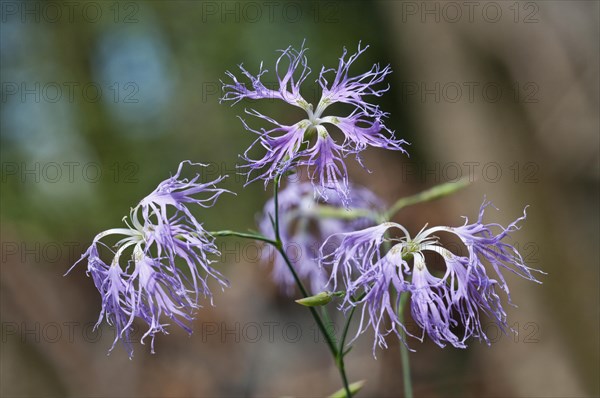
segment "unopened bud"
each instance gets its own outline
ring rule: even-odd
[[[333,300],[334,293],[328,291],[324,291],[315,295],[300,299],[296,300],[297,303],[301,305],[311,307],[318,306],[322,306],[327,304]]]
[[[366,381],[367,380],[360,380],[362,381],[355,382],[349,385],[349,389],[352,396],[353,396],[361,390],[364,385]],[[329,398],[347,398],[347,394],[345,389],[343,388],[330,395]]]

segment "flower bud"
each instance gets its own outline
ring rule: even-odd
[[[321,306],[326,305],[333,299],[334,293],[328,291],[324,291],[315,295],[300,299],[295,302],[299,304],[308,307]]]

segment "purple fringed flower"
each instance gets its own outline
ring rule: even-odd
[[[92,276],[95,285],[100,293],[102,300],[101,310],[95,327],[97,327],[105,318],[108,324],[115,327],[115,339],[113,343],[113,348],[117,341],[121,338],[125,344],[126,349],[130,357],[133,355],[133,350],[130,340],[131,326],[134,316],[131,303],[134,301],[133,291],[127,289],[129,277],[122,271],[120,267],[112,267],[104,262],[99,255],[97,247],[99,236],[84,255],[88,258],[88,269],[87,274]]]
[[[404,275],[409,273],[408,264],[403,258],[405,242],[400,242],[382,256],[382,245],[390,240],[385,237],[387,231],[391,228],[399,228],[406,231],[401,225],[387,222],[361,230],[333,235],[323,244],[323,248],[330,244],[329,239],[337,239],[338,243],[335,250],[329,253],[321,250],[320,257],[321,264],[330,270],[331,275],[330,280],[331,288],[335,291],[341,288],[345,289],[345,294],[340,308],[345,311],[353,308],[362,305],[360,324],[356,335],[352,341],[369,328],[374,329],[375,337],[373,348],[373,355],[377,345],[383,348],[387,348],[385,337],[392,332],[402,339],[400,331],[408,332],[400,321],[397,312],[401,293],[409,290],[409,283]],[[389,326],[386,326],[386,316],[389,320]]]
[[[300,86],[310,73],[305,54],[307,50],[303,45],[299,52],[290,47],[283,51],[276,64],[277,89],[269,89],[259,80],[266,71],[261,64],[258,75],[253,76],[240,64],[240,70],[251,82],[252,88],[241,82],[230,72],[226,72],[233,82],[229,84],[223,83],[223,96],[221,101],[232,101],[236,103],[245,98],[254,100],[271,98],[281,100],[305,110],[307,117],[291,125],[283,124],[253,109],[245,110],[247,114],[264,120],[274,127],[267,129],[254,130],[242,119],[245,129],[259,136],[241,157],[246,161],[248,183],[261,179],[268,182],[292,167],[305,166],[312,170],[309,175],[316,191],[326,201],[334,200],[340,201],[347,207],[350,199],[347,172],[343,159],[350,154],[357,155],[369,146],[403,151],[405,141],[393,139],[393,132],[386,127],[383,121],[388,115],[366,99],[370,96],[379,97],[390,88],[379,86],[391,72],[389,65],[383,68],[376,64],[368,72],[355,76],[349,76],[349,68],[368,47],[361,47],[359,42],[358,52],[346,60],[347,50],[343,51],[337,70],[322,68],[317,81],[322,89],[322,95],[316,107],[306,101],[300,93]],[[353,107],[348,116],[323,116],[324,111],[333,103],[342,103]],[[341,142],[335,142],[326,125],[338,127],[344,138]],[[260,159],[251,158],[250,152],[257,147],[262,147],[266,152]],[[326,77],[330,72],[336,74],[330,84]],[[340,198],[331,200],[329,192],[333,192]]]
[[[307,103],[300,94],[300,86],[312,70],[307,66],[307,59],[305,55],[307,49],[302,46],[300,51],[294,50],[291,46],[284,50],[279,50],[281,54],[276,63],[275,69],[278,82],[278,86],[276,90],[268,89],[260,80],[261,76],[269,70],[264,69],[261,61],[258,75],[254,76],[244,68],[242,64],[238,65],[242,73],[252,83],[252,89],[247,88],[245,83],[239,82],[233,73],[226,71],[226,75],[231,78],[233,84],[226,84],[222,82],[224,94],[221,101],[234,101],[234,104],[245,98],[252,99],[260,99],[269,98],[280,99],[288,103],[305,109]],[[287,58],[288,64],[286,69],[283,64]]]
[[[350,192],[353,206],[349,211],[356,210],[372,214],[372,218],[364,216],[352,219],[337,218],[327,214],[330,210],[347,212],[340,201],[331,201],[326,204],[315,198],[312,186],[309,182],[289,182],[279,194],[280,236],[286,251],[297,273],[301,279],[309,282],[311,292],[318,293],[325,289],[329,277],[325,270],[319,267],[318,260],[319,248],[325,239],[334,234],[364,228],[375,223],[373,218],[385,208],[382,202],[374,193],[364,188],[353,186]],[[269,260],[273,262],[273,278],[277,284],[286,294],[290,295],[294,292],[295,282],[292,275],[283,259],[267,246],[261,251],[263,261]],[[271,218],[274,213],[274,200],[270,199],[265,205],[258,223],[260,232],[265,236],[273,236],[274,232]],[[326,251],[331,251],[334,246],[329,246]]]
[[[337,234],[341,242],[333,253],[321,252],[321,263],[331,268],[331,279],[334,291],[339,287],[345,288],[345,296],[340,308],[347,310],[362,304],[362,317],[357,336],[370,326],[375,332],[374,352],[377,345],[386,348],[385,337],[392,332],[401,337],[400,328],[407,332],[397,315],[399,301],[401,293],[409,293],[411,314],[415,322],[423,331],[423,336],[419,337],[412,335],[422,341],[425,334],[440,347],[450,344],[458,348],[466,348],[466,339],[473,337],[490,343],[482,327],[481,317],[486,316],[499,325],[502,330],[507,330],[506,315],[496,288],[503,289],[511,305],[509,291],[501,271],[508,270],[528,280],[540,283],[531,272],[543,272],[529,268],[516,248],[503,241],[509,233],[518,229],[517,223],[525,218],[525,214],[505,228],[498,224],[483,224],[484,210],[492,203],[483,202],[477,222],[459,227],[436,227],[423,230],[413,238],[402,225],[389,222],[359,231]],[[443,247],[433,234],[440,231],[453,234],[461,240],[466,250],[466,255],[456,254]],[[436,253],[444,260],[445,270],[439,273],[428,268],[424,256],[426,252]],[[386,237],[392,229],[400,232],[400,238]],[[489,275],[485,264],[491,265],[498,280]],[[383,320],[384,314],[389,320],[389,327]],[[408,263],[412,258],[412,268]],[[343,280],[338,281],[338,273]]]
[[[169,318],[189,333],[193,332],[189,325],[197,308],[199,295],[213,299],[207,282],[210,276],[223,287],[229,284],[220,273],[210,266],[213,261],[209,259],[209,255],[219,255],[214,239],[188,209],[188,205],[194,204],[210,208],[221,194],[228,191],[216,187],[223,177],[209,183],[198,183],[199,174],[190,180],[180,177],[184,164],[205,166],[187,161],[180,164],[176,174],[159,184],[158,188],[144,199],[130,212],[129,221],[125,220],[127,227],[107,230],[97,235],[88,249],[69,271],[86,258],[88,262],[87,274],[91,275],[102,298],[102,308],[96,327],[104,320],[116,327],[116,336],[109,353],[120,338],[124,343],[131,358],[133,354],[130,338],[134,318],[140,318],[149,327],[140,340],[143,344],[146,337],[151,337],[151,350],[154,354],[154,337],[158,332],[167,333],[162,318]],[[113,235],[123,237],[115,244],[116,252],[101,240]],[[99,252],[100,247],[106,249],[112,257],[110,264],[103,260]],[[185,268],[178,265],[178,259],[187,264]],[[121,257],[127,252],[128,261],[121,261]]]
[[[411,294],[411,313],[414,320],[433,341],[441,347],[445,347],[445,341],[458,348],[467,348],[463,341],[469,336],[465,336],[462,341],[452,332],[451,328],[457,326],[458,322],[453,317],[452,300],[448,300],[447,291],[453,287],[446,284],[445,278],[439,278],[433,275],[427,267],[425,261],[423,251],[436,249],[432,246],[427,248],[423,247],[421,251],[412,253],[414,260],[411,285],[409,289]]]
[[[344,47],[337,70],[331,69],[326,69],[323,65],[318,80],[319,84],[323,91],[323,95],[319,105],[325,107],[336,102],[350,104],[363,111],[368,115],[375,117],[380,116],[386,116],[386,114],[379,110],[378,106],[366,102],[363,97],[368,95],[379,97],[389,89],[389,85],[384,88],[375,88],[378,84],[383,83],[385,79],[392,71],[389,65],[381,68],[379,64],[374,64],[369,71],[358,76],[350,77],[349,72],[350,67],[356,60],[368,47],[361,48],[359,42],[358,51],[346,60],[347,51]],[[330,72],[335,72],[335,77],[330,85],[325,76]]]

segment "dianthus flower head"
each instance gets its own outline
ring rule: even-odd
[[[380,86],[391,72],[389,65],[382,68],[376,63],[368,72],[355,76],[350,75],[349,68],[368,47],[363,47],[359,44],[357,53],[347,58],[347,52],[345,48],[336,69],[322,68],[317,80],[323,92],[316,108],[303,98],[300,92],[301,86],[311,72],[305,54],[307,50],[303,45],[298,51],[290,47],[282,51],[275,67],[277,83],[272,89],[266,87],[260,78],[268,71],[261,66],[256,77],[239,64],[242,74],[251,82],[250,86],[238,80],[232,72],[226,72],[232,81],[224,84],[222,101],[238,102],[244,99],[277,99],[302,109],[306,112],[306,117],[293,124],[284,124],[253,109],[246,110],[246,114],[262,119],[273,127],[256,130],[242,120],[244,127],[259,136],[241,157],[248,163],[242,167],[247,168],[248,183],[261,179],[267,183],[293,166],[307,166],[310,170],[310,176],[315,190],[325,201],[329,201],[333,192],[346,207],[349,202],[349,184],[344,158],[350,154],[357,155],[368,147],[377,147],[405,152],[403,146],[407,142],[393,137],[394,133],[385,126],[384,119],[388,116],[378,106],[369,102],[369,97],[380,97],[390,86]],[[337,102],[350,105],[351,111],[346,115],[325,115],[326,109]],[[260,158],[252,158],[249,152],[260,146],[266,153]],[[331,127],[336,127],[343,135],[341,142],[332,139]]]
[[[310,290],[315,294],[323,291],[329,278],[328,272],[318,265],[319,249],[326,238],[332,235],[367,227],[374,224],[376,215],[384,209],[383,202],[373,193],[365,188],[351,185],[352,208],[346,210],[340,201],[333,198],[328,204],[316,198],[311,184],[307,182],[295,182],[289,181],[284,189],[279,192],[279,211],[280,237],[284,248],[296,272],[301,279],[309,282]],[[272,260],[273,264],[272,276],[275,282],[287,295],[294,293],[295,281],[283,258],[273,251],[265,249],[261,251],[263,261]],[[260,232],[265,236],[274,236],[274,231],[272,220],[275,206],[273,197],[265,205],[258,222]],[[338,212],[361,211],[365,215],[357,218],[343,218],[329,214],[331,210]],[[335,240],[332,240],[326,251],[332,251]]]
[[[376,346],[386,347],[385,337],[392,332],[402,339],[402,331],[422,341],[425,335],[442,348],[447,344],[459,348],[465,348],[467,339],[473,336],[490,344],[482,324],[482,317],[488,317],[505,331],[508,327],[499,292],[504,290],[510,302],[509,290],[502,272],[509,271],[526,279],[539,283],[532,273],[540,271],[529,268],[516,248],[504,241],[509,233],[518,229],[517,223],[525,219],[525,214],[506,227],[496,224],[484,224],[483,219],[484,211],[492,203],[483,201],[477,222],[459,227],[436,227],[424,229],[413,238],[401,224],[389,222],[359,231],[339,234],[341,242],[333,253],[321,253],[321,263],[331,269],[331,281],[334,289],[345,288],[345,296],[340,308],[347,310],[362,304],[362,317],[357,336],[370,327],[375,332],[374,353]],[[401,294],[409,294],[411,316],[422,332],[420,337],[409,334],[397,315]],[[464,255],[450,251],[442,245],[433,233],[444,232],[452,234],[459,238],[465,250]],[[425,256],[427,252],[438,254],[445,263],[445,270],[438,272],[427,265]],[[386,237],[396,231],[400,237]]]
[[[209,183],[198,183],[199,174],[190,180],[180,177],[184,164],[204,166],[182,161],[176,174],[159,184],[158,188],[131,210],[129,219],[124,219],[127,228],[110,229],[97,235],[88,249],[69,271],[86,258],[88,263],[87,273],[92,279],[102,298],[102,306],[96,327],[104,320],[117,329],[111,352],[119,339],[123,341],[130,357],[134,354],[130,339],[134,320],[139,317],[148,327],[141,339],[142,344],[147,337],[151,337],[151,349],[154,353],[154,337],[158,332],[167,333],[164,318],[168,318],[183,328],[186,332],[191,333],[190,323],[197,308],[199,296],[213,298],[207,282],[210,276],[222,287],[229,285],[223,276],[211,266],[210,255],[219,255],[214,239],[188,209],[190,203],[209,208],[222,193],[228,191],[216,187],[223,177]],[[112,247],[102,241],[106,236],[120,236],[120,240]],[[104,261],[101,251],[109,253],[110,261]]]

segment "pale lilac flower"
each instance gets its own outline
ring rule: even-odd
[[[466,348],[464,341],[470,336],[466,334],[463,339],[459,339],[451,329],[459,324],[453,317],[454,313],[453,305],[456,304],[448,296],[448,292],[453,289],[444,276],[440,278],[432,274],[426,265],[423,252],[429,250],[443,250],[433,245],[429,247],[423,246],[420,251],[412,253],[414,260],[411,284],[409,289],[411,294],[411,314],[417,325],[423,329],[423,333],[428,335],[430,339],[441,347],[445,347],[446,342],[458,348]],[[455,272],[449,265],[446,275],[451,275]],[[465,283],[461,288],[468,287]]]
[[[140,203],[144,219],[146,219],[153,214],[160,218],[162,222],[167,223],[169,218],[167,211],[168,206],[172,206],[176,210],[182,212],[192,223],[197,224],[196,220],[191,214],[186,206],[188,204],[196,204],[202,207],[207,208],[212,207],[224,190],[216,188],[216,184],[222,181],[226,177],[219,177],[217,180],[206,183],[199,183],[197,182],[200,177],[198,174],[190,180],[180,178],[184,164],[204,166],[200,164],[196,164],[186,161],[180,163],[176,174],[160,183],[155,190],[144,198]],[[200,198],[192,196],[200,193],[206,195]]]
[[[113,347],[120,338],[124,343],[126,349],[130,357],[133,355],[133,349],[130,338],[133,315],[132,304],[135,299],[133,290],[128,289],[129,283],[129,277],[124,273],[120,267],[112,267],[104,262],[100,257],[97,246],[101,237],[97,236],[92,244],[83,257],[88,257],[88,267],[87,274],[92,276],[93,281],[101,296],[102,300],[101,310],[95,328],[105,319],[109,325],[115,327],[115,339],[113,343]]]
[[[346,310],[362,305],[362,317],[357,336],[370,327],[375,331],[374,353],[377,345],[386,347],[385,336],[393,332],[401,338],[400,329],[407,331],[397,315],[401,293],[410,294],[410,306],[412,318],[423,332],[421,337],[408,334],[422,340],[425,334],[440,347],[450,344],[458,348],[465,348],[467,338],[474,337],[489,343],[482,324],[482,317],[488,317],[505,331],[508,327],[497,287],[505,292],[510,303],[509,291],[501,270],[508,270],[528,280],[540,283],[531,273],[540,271],[529,268],[516,248],[505,241],[509,233],[518,229],[517,223],[525,218],[525,214],[505,228],[498,224],[483,224],[484,209],[492,204],[485,201],[481,207],[477,222],[459,227],[436,227],[422,230],[413,239],[403,225],[389,222],[359,231],[337,234],[342,241],[333,253],[321,253],[321,263],[331,269],[331,281],[334,290],[345,289],[345,296],[340,308]],[[434,233],[445,232],[456,235],[464,243],[465,255],[454,253],[442,246]],[[424,255],[428,251],[441,256],[445,264],[445,270],[438,274],[427,266]],[[497,279],[490,274],[490,265]]]
[[[318,263],[319,249],[326,238],[334,234],[364,228],[375,223],[374,218],[385,208],[383,203],[373,192],[361,187],[353,186],[350,192],[352,201],[352,208],[346,210],[340,201],[332,200],[327,204],[315,197],[311,183],[305,182],[295,182],[289,181],[284,189],[279,192],[280,237],[284,248],[297,273],[302,280],[308,282],[310,291],[316,294],[325,289],[329,276],[325,269],[321,268]],[[286,294],[290,295],[294,293],[295,281],[284,260],[269,246],[265,246],[261,252],[263,262],[272,261],[273,265],[272,275],[275,282]],[[272,197],[265,205],[258,222],[260,233],[268,237],[274,237],[272,219],[274,212],[274,201]],[[326,215],[329,209],[347,211],[359,210],[371,214],[371,217],[365,216],[352,219],[339,218]],[[328,253],[333,249],[335,242],[330,240],[331,245],[325,249]]]
[[[157,333],[167,333],[164,317],[183,327],[186,332],[191,333],[190,324],[198,307],[199,295],[213,299],[208,284],[209,277],[215,280],[222,288],[229,285],[223,276],[211,266],[210,255],[219,255],[214,239],[191,213],[188,206],[195,205],[210,207],[221,194],[228,191],[216,187],[223,177],[209,183],[198,183],[199,174],[190,180],[181,177],[182,168],[186,163],[192,166],[205,166],[182,161],[175,175],[159,184],[158,188],[131,210],[129,220],[124,219],[127,228],[110,229],[97,235],[89,248],[69,271],[86,258],[88,263],[87,274],[91,275],[102,298],[102,308],[96,327],[105,319],[108,324],[115,326],[116,334],[111,351],[119,339],[123,341],[131,358],[133,354],[130,338],[134,320],[138,318],[146,323],[148,328],[141,338],[142,344],[147,337],[151,337],[151,351],[154,352],[154,338]],[[108,236],[120,236],[114,251],[102,240]],[[98,250],[106,250],[112,260],[105,262]]]
[[[223,84],[224,95],[221,101],[234,101],[234,104],[245,98],[253,99],[276,98],[304,109],[307,103],[300,94],[300,86],[312,70],[308,66],[305,54],[307,50],[303,45],[299,51],[295,50],[291,46],[284,50],[280,50],[281,54],[276,63],[275,70],[278,81],[277,86],[275,90],[266,87],[260,80],[261,76],[269,70],[263,69],[263,63],[261,62],[258,74],[254,76],[244,68],[242,63],[239,66],[241,72],[250,82],[253,88],[247,88],[246,84],[238,81],[233,73],[226,71],[226,75],[231,78],[232,84]],[[287,59],[287,68],[285,65]]]
[[[242,100],[277,99],[303,109],[306,113],[306,117],[293,124],[284,124],[253,109],[246,110],[247,114],[263,120],[273,126],[268,129],[253,129],[242,119],[244,127],[259,136],[242,156],[246,163],[248,183],[261,179],[267,183],[290,168],[298,166],[307,166],[310,170],[311,180],[316,191],[326,202],[332,200],[329,193],[334,193],[346,207],[349,202],[348,178],[344,158],[350,154],[357,155],[368,147],[377,147],[405,152],[403,148],[404,140],[394,138],[394,134],[384,124],[384,120],[388,115],[376,105],[368,102],[369,97],[379,97],[390,88],[381,85],[391,72],[389,65],[382,68],[377,63],[366,73],[354,76],[349,75],[349,68],[367,48],[359,44],[357,53],[346,59],[347,52],[345,48],[336,69],[322,69],[317,80],[322,89],[322,95],[315,108],[300,95],[300,87],[311,71],[307,64],[305,45],[298,51],[290,47],[281,51],[275,70],[278,82],[273,89],[267,88],[260,78],[268,71],[261,65],[258,73],[255,77],[240,64],[240,70],[250,81],[251,87],[239,81],[231,72],[227,72],[233,83],[223,83],[223,101],[232,101],[236,103]],[[334,103],[348,104],[352,109],[348,115],[324,116],[325,110]],[[339,143],[331,137],[331,127],[337,127],[344,138]],[[257,148],[265,153],[259,158],[254,158],[249,154]],[[330,83],[327,77],[331,72],[334,76]]]
[[[408,264],[403,258],[405,242],[400,242],[384,255],[382,246],[387,242],[391,242],[385,235],[390,228],[399,228],[404,231],[402,225],[391,223],[383,223],[366,229],[332,235],[324,244],[323,248],[330,244],[329,239],[337,239],[339,243],[334,251],[329,253],[321,250],[320,257],[321,265],[330,270],[330,287],[333,291],[344,290],[345,294],[339,309],[346,311],[362,305],[360,323],[355,339],[369,328],[373,329],[375,337],[373,348],[374,356],[376,346],[387,348],[385,337],[393,332],[401,339],[401,331],[408,332],[399,319],[397,313],[401,293],[408,291],[410,287],[406,277],[409,273]]]

